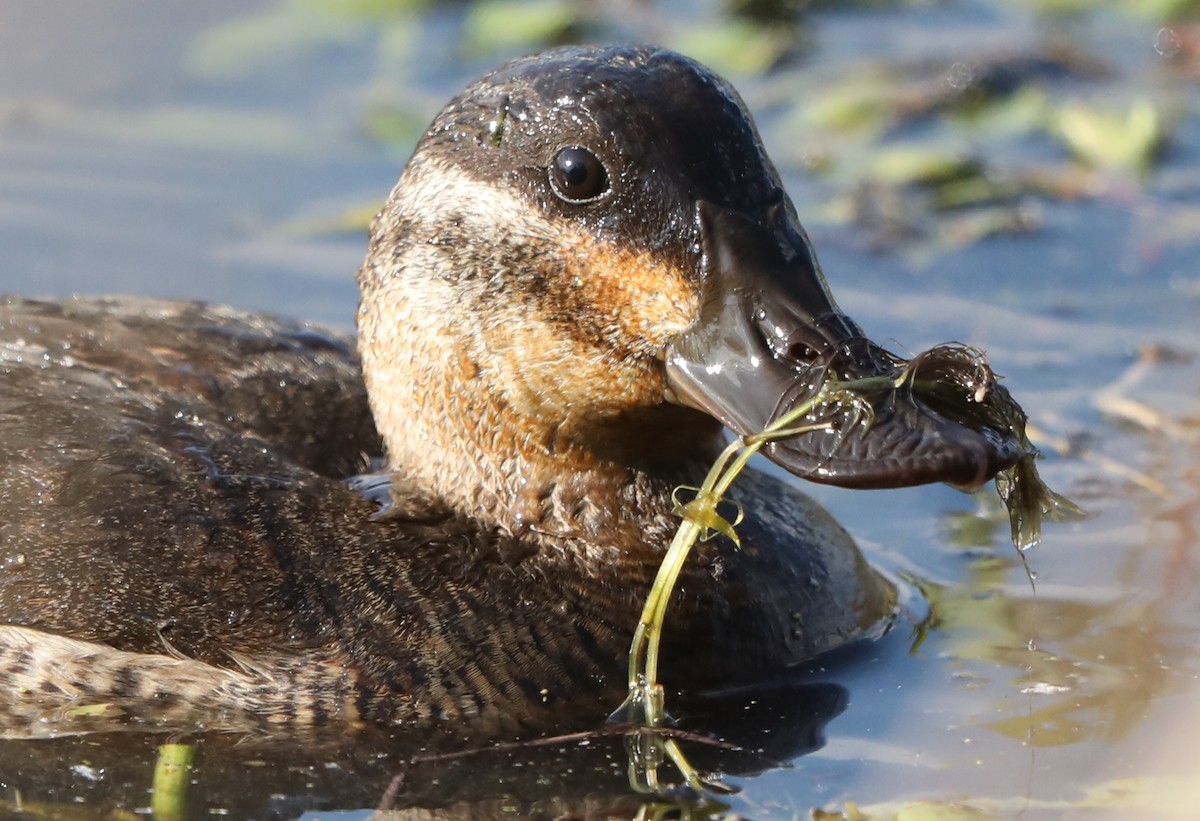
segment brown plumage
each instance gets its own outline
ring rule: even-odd
[[[704,321],[706,277],[698,200],[795,226],[779,183],[736,93],[697,64],[660,49],[566,49],[511,64],[470,87],[435,119],[376,224],[360,280],[359,337],[365,390],[351,339],[281,320],[200,305],[127,300],[3,301],[0,310],[0,686],[17,694],[0,716],[19,735],[31,717],[57,716],[42,732],[71,732],[64,706],[114,703],[133,716],[213,727],[371,720],[426,730],[438,724],[479,730],[600,721],[622,698],[627,647],[645,593],[678,521],[671,513],[671,489],[699,482],[721,442],[721,423],[676,401],[664,363],[670,342]],[[689,563],[669,610],[662,668],[669,685],[698,689],[754,680],[879,628],[892,612],[892,593],[826,512],[781,481],[750,471],[731,496],[746,508],[741,551],[722,539],[703,544]],[[546,170],[564,146],[585,146],[605,164],[610,189],[585,204],[563,201],[546,183]],[[382,451],[391,474],[388,513],[341,480]]]

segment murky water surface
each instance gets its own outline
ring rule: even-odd
[[[186,802],[195,816],[286,817],[395,806],[393,817],[716,817],[726,812],[761,819],[808,817],[814,810],[879,817],[1200,817],[1200,301],[1200,22],[1194,3],[988,2],[829,4],[764,20],[712,4],[422,3],[244,0],[183,4],[145,0],[0,0],[0,291],[42,294],[119,292],[213,300],[350,326],[356,301],[353,274],[364,247],[363,216],[383,200],[419,130],[460,83],[507,56],[560,37],[656,39],[715,64],[742,88],[796,200],[839,301],[876,339],[910,351],[951,339],[982,346],[1037,425],[1047,479],[1090,511],[1087,521],[1049,527],[1025,574],[991,490],[970,497],[939,487],[867,494],[814,488],[881,566],[922,588],[933,612],[921,642],[900,628],[874,644],[812,665],[783,696],[727,702],[727,715],[698,720],[764,752],[737,754],[695,746],[697,764],[720,769],[738,794],[693,800],[644,797],[628,787],[626,743],[607,738],[400,765],[412,755],[365,737],[322,738],[260,746],[229,738],[199,738]],[[129,735],[0,746],[0,806],[52,817],[172,816],[154,772],[164,739]],[[441,807],[441,815],[406,814],[406,807]],[[770,15],[772,3],[729,3]]]

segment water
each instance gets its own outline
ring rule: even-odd
[[[715,4],[597,7],[579,30],[599,36],[660,39],[732,70],[794,195],[838,300],[876,339],[912,352],[951,339],[983,347],[1032,417],[1051,456],[1042,473],[1092,513],[1086,521],[1047,528],[1044,545],[1028,555],[1036,589],[1009,544],[1000,504],[988,490],[971,498],[940,486],[869,494],[813,488],[881,566],[922,586],[935,616],[922,642],[899,630],[865,647],[814,663],[782,697],[733,699],[704,720],[765,739],[766,753],[740,756],[692,745],[688,754],[721,770],[738,795],[713,797],[696,815],[726,807],[749,818],[794,818],[855,803],[877,818],[929,801],[1024,817],[1198,817],[1200,578],[1200,432],[1200,130],[1196,20],[1158,20],[1133,1],[1052,13],[1049,4],[965,0],[928,5],[842,6],[809,12],[788,37],[728,21]],[[424,122],[463,81],[532,41],[533,34],[491,28],[494,48],[476,33],[486,4],[453,4],[402,12],[330,13],[331,2],[220,1],[201,4],[0,0],[0,291],[45,294],[118,292],[212,300],[351,326],[363,233],[340,220],[380,204]],[[632,818],[653,802],[628,788],[625,742],[610,737],[401,764],[420,750],[395,751],[368,734],[249,747],[233,738],[201,738],[188,794],[195,816],[286,817],[317,810],[359,811],[386,803],[441,807],[442,818],[577,812]],[[89,809],[148,810],[161,738],[127,735],[7,745],[0,749],[0,801],[42,811],[82,800]],[[1149,99],[1170,113],[1171,140],[1149,172],[1079,173],[1054,129],[1029,125],[1075,99],[1122,109]],[[986,181],[1015,181],[1015,191],[963,210],[931,208],[942,187],[861,188],[872,159],[899,146],[920,146],[983,161]],[[967,82],[980,55],[1046,55],[1065,47],[1104,64],[1101,74],[1072,63],[1044,72],[992,107],[944,114],[928,101]],[[812,110],[838,104],[867,124],[841,132],[813,126]],[[738,59],[773,50],[793,57],[764,77]],[[1025,209],[1036,231],[992,232],[1013,209]],[[879,113],[879,103],[903,98],[918,114]],[[742,41],[713,42],[725,29],[742,31]]]

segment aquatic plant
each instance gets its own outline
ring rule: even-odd
[[[895,374],[846,381],[828,380],[808,396],[777,415],[761,432],[734,439],[721,453],[698,488],[677,487],[675,512],[682,519],[648,594],[632,642],[629,657],[628,697],[610,718],[657,728],[666,718],[664,690],[658,680],[658,659],[662,628],[669,599],[692,546],[719,533],[739,544],[736,528],[743,514],[735,504],[732,520],[720,511],[725,494],[753,455],[771,442],[830,430],[838,432],[834,452],[852,436],[866,435],[874,423],[877,406],[903,391],[920,406],[962,426],[1017,442],[1019,456],[1015,463],[994,475],[996,488],[1008,509],[1013,543],[1021,553],[1040,542],[1042,519],[1070,516],[1082,512],[1072,502],[1049,488],[1039,476],[1035,462],[1041,456],[1026,436],[1026,414],[1002,385],[980,350],[964,345],[945,343],[900,364]],[[683,759],[667,750],[690,782],[696,778]]]

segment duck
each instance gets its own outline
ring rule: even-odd
[[[205,728],[375,725],[426,733],[446,727],[492,733],[604,718],[625,694],[627,653],[643,600],[677,526],[676,489],[698,483],[729,437],[759,431],[817,374],[844,379],[893,372],[896,362],[840,310],[746,106],[730,84],[696,61],[656,46],[564,46],[507,63],[463,89],[432,121],[371,228],[354,336],[259,313],[197,303],[130,298],[2,299],[0,310],[0,678],[8,698],[0,710],[4,732],[75,733],[102,713]],[[897,591],[827,511],[777,473],[751,467],[733,486],[728,501],[744,510],[737,545],[722,535],[697,545],[673,594],[662,644],[662,676],[669,689],[699,691],[768,680],[823,652],[882,633],[896,617]],[[900,396],[878,409],[869,432],[847,438],[830,431],[773,443],[764,453],[793,475],[867,489],[939,481],[975,487],[1015,458],[1005,442]]]

